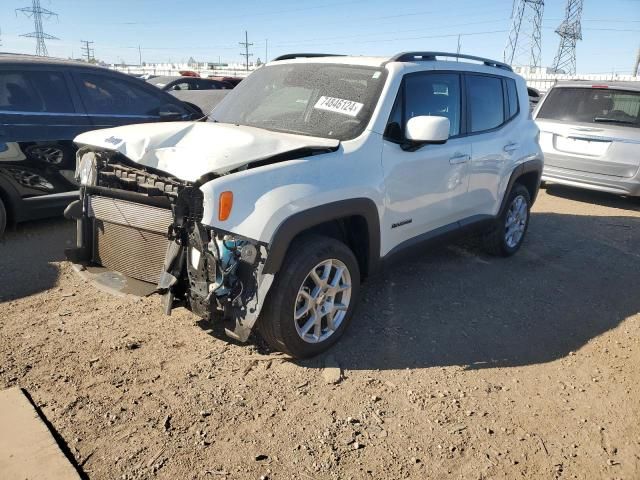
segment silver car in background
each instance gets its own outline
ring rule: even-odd
[[[557,83],[543,98],[533,115],[540,130],[540,145],[545,155],[545,162],[542,180],[555,183],[630,196],[640,196],[640,82],[603,82],[596,84],[579,81]]]

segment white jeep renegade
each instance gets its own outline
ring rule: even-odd
[[[166,314],[179,305],[225,327],[226,335],[245,342],[254,326],[272,347],[300,358],[315,355],[336,342],[348,326],[356,306],[361,282],[397,253],[443,235],[476,227],[482,228],[489,251],[508,257],[521,247],[528,225],[530,208],[538,191],[543,162],[536,126],[530,116],[526,83],[505,64],[483,58],[435,52],[412,52],[384,58],[300,54],[283,56],[253,72],[214,109],[207,122],[144,124],[94,131],[78,136],[77,176],[82,185],[80,199],[67,208],[67,217],[78,219],[77,246],[66,253],[84,276],[112,290],[141,294],[161,293]]]

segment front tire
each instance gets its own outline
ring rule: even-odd
[[[295,358],[306,358],[314,356],[326,350],[339,340],[350,322],[359,293],[360,281],[360,273],[357,260],[353,253],[345,244],[329,237],[310,235],[301,238],[293,243],[271,289],[259,322],[259,332],[272,348],[286,353]]]
[[[508,257],[516,253],[520,248],[524,240],[529,223],[531,203],[530,196],[527,188],[520,184],[515,184],[508,196],[505,209],[489,232],[485,233],[484,242],[485,250],[492,255]]]
[[[6,228],[7,220],[7,214],[6,209],[2,200],[0,198],[0,238],[2,238],[4,234]]]

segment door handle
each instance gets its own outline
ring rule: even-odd
[[[454,156],[450,157],[449,162],[452,165],[465,163],[469,161],[470,159],[470,155],[466,154],[454,154]]]
[[[509,143],[503,147],[503,150],[506,152],[512,152],[519,148],[519,144],[517,143],[512,143]]]

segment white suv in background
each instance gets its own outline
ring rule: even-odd
[[[66,253],[85,276],[114,290],[162,293],[165,312],[182,305],[201,316],[224,324],[227,335],[245,342],[255,324],[262,336],[275,348],[300,358],[315,355],[332,345],[347,328],[357,303],[360,283],[383,263],[395,262],[396,254],[438,237],[474,227],[481,228],[489,251],[506,257],[519,250],[529,223],[529,211],[538,191],[543,164],[537,128],[531,118],[526,83],[505,64],[482,58],[438,52],[409,52],[386,58],[304,54],[283,56],[256,70],[224,99],[209,116],[208,122],[148,124],[96,131],[78,136],[78,177],[82,185],[81,198],[68,207],[67,215],[78,220],[78,245]]]

